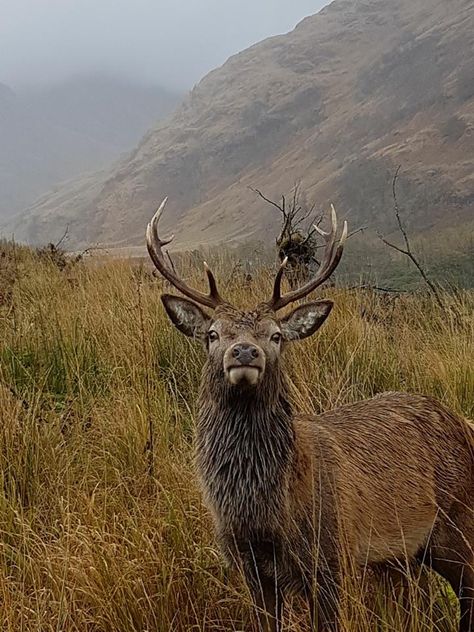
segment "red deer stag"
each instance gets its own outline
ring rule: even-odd
[[[160,239],[157,229],[164,201],[147,228],[147,248],[157,270],[188,299],[164,293],[162,300],[168,316],[179,331],[202,342],[208,354],[201,378],[196,436],[196,462],[205,501],[213,517],[218,540],[225,557],[243,571],[258,608],[261,628],[269,632],[281,630],[282,599],[285,592],[296,591],[306,596],[317,620],[317,630],[338,630],[342,571],[347,560],[356,566],[409,559],[427,564],[449,582],[461,602],[460,632],[474,632],[474,428],[431,397],[392,392],[313,416],[296,414],[291,406],[286,376],[280,357],[285,344],[313,335],[323,323],[334,305],[327,299],[300,304],[283,318],[276,317],[279,310],[311,293],[329,278],[340,261],[347,232],[346,223],[339,240],[334,210],[331,231],[325,234],[326,247],[318,273],[300,288],[281,294],[284,262],[276,275],[272,298],[249,311],[240,311],[221,298],[212,271],[205,265],[210,289],[207,295],[188,286],[166,263],[162,248],[171,241]],[[198,304],[213,310],[205,312]]]

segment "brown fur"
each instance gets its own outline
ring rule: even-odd
[[[291,590],[307,595],[312,611],[317,612],[317,630],[337,630],[341,574],[344,569],[402,561],[428,564],[450,582],[461,602],[460,632],[474,632],[474,431],[471,425],[430,397],[400,393],[388,393],[315,416],[297,415],[292,410],[280,354],[284,343],[312,335],[328,315],[332,305],[328,301],[301,305],[282,321],[266,309],[242,313],[229,306],[219,307],[211,317],[187,300],[164,296],[164,304],[177,328],[204,341],[208,355],[202,376],[196,435],[196,460],[205,500],[213,516],[219,541],[227,561],[241,568],[254,594],[265,631],[279,631],[283,594]],[[244,368],[242,381],[236,384],[228,379],[234,348],[242,343],[255,349],[258,356],[246,366],[259,366],[258,384],[247,382]],[[313,595],[319,608],[312,608]]]

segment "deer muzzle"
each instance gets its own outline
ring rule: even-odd
[[[243,342],[238,342],[231,346],[226,352],[224,356],[224,371],[227,379],[233,385],[244,385],[253,386],[257,385],[265,369],[265,356],[261,348],[254,344]]]

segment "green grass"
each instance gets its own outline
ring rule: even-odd
[[[213,631],[244,630],[253,613],[247,591],[239,578],[228,578],[216,548],[210,520],[202,504],[193,471],[192,440],[193,418],[203,352],[171,327],[160,304],[161,281],[124,262],[105,262],[101,265],[77,265],[62,271],[20,248],[8,257],[11,274],[0,276],[0,416],[0,629],[10,632],[76,632]],[[446,309],[440,310],[429,297],[413,295],[385,299],[368,292],[328,290],[337,307],[318,336],[292,349],[287,356],[295,404],[301,410],[317,412],[387,390],[406,390],[432,394],[460,413],[474,418],[474,366],[473,293],[445,294]],[[344,629],[389,631],[456,630],[456,603],[438,579],[412,576],[392,601],[385,592],[362,581],[347,585]],[[249,290],[229,281],[227,291],[237,304],[258,300],[270,289],[271,275],[263,269]],[[304,606],[295,599],[286,613],[285,631],[300,632],[309,630]],[[411,615],[407,620],[401,603],[408,598]],[[154,434],[153,455],[149,448],[150,424]],[[196,284],[202,282],[201,272],[194,274]]]

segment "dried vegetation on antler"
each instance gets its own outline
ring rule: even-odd
[[[329,232],[325,232],[316,225],[312,228],[324,239],[324,250],[321,261],[317,270],[307,281],[298,287],[292,286],[292,290],[285,294],[281,295],[281,283],[283,275],[289,265],[289,257],[284,257],[275,278],[272,297],[263,304],[275,312],[292,303],[305,297],[328,280],[338,265],[341,258],[348,233],[347,221],[344,221],[342,232],[338,239],[338,227],[336,211],[332,205],[331,210],[331,228]],[[167,239],[160,238],[158,231],[158,224],[164,210],[167,201],[166,197],[147,226],[146,239],[148,252],[155,266],[165,279],[184,295],[200,304],[214,309],[227,302],[219,295],[215,278],[207,263],[204,263],[209,285],[209,294],[205,294],[189,286],[166,261],[162,248],[173,241],[174,235]]]
[[[309,280],[321,266],[321,262],[318,251],[326,245],[319,239],[326,234],[319,228],[322,218],[322,214],[316,213],[315,204],[307,204],[299,184],[296,184],[290,196],[282,195],[280,202],[276,202],[265,195],[259,189],[252,189],[266,202],[278,210],[281,215],[281,225],[276,241],[277,256],[281,263],[287,259],[286,276],[291,288],[295,288]]]

